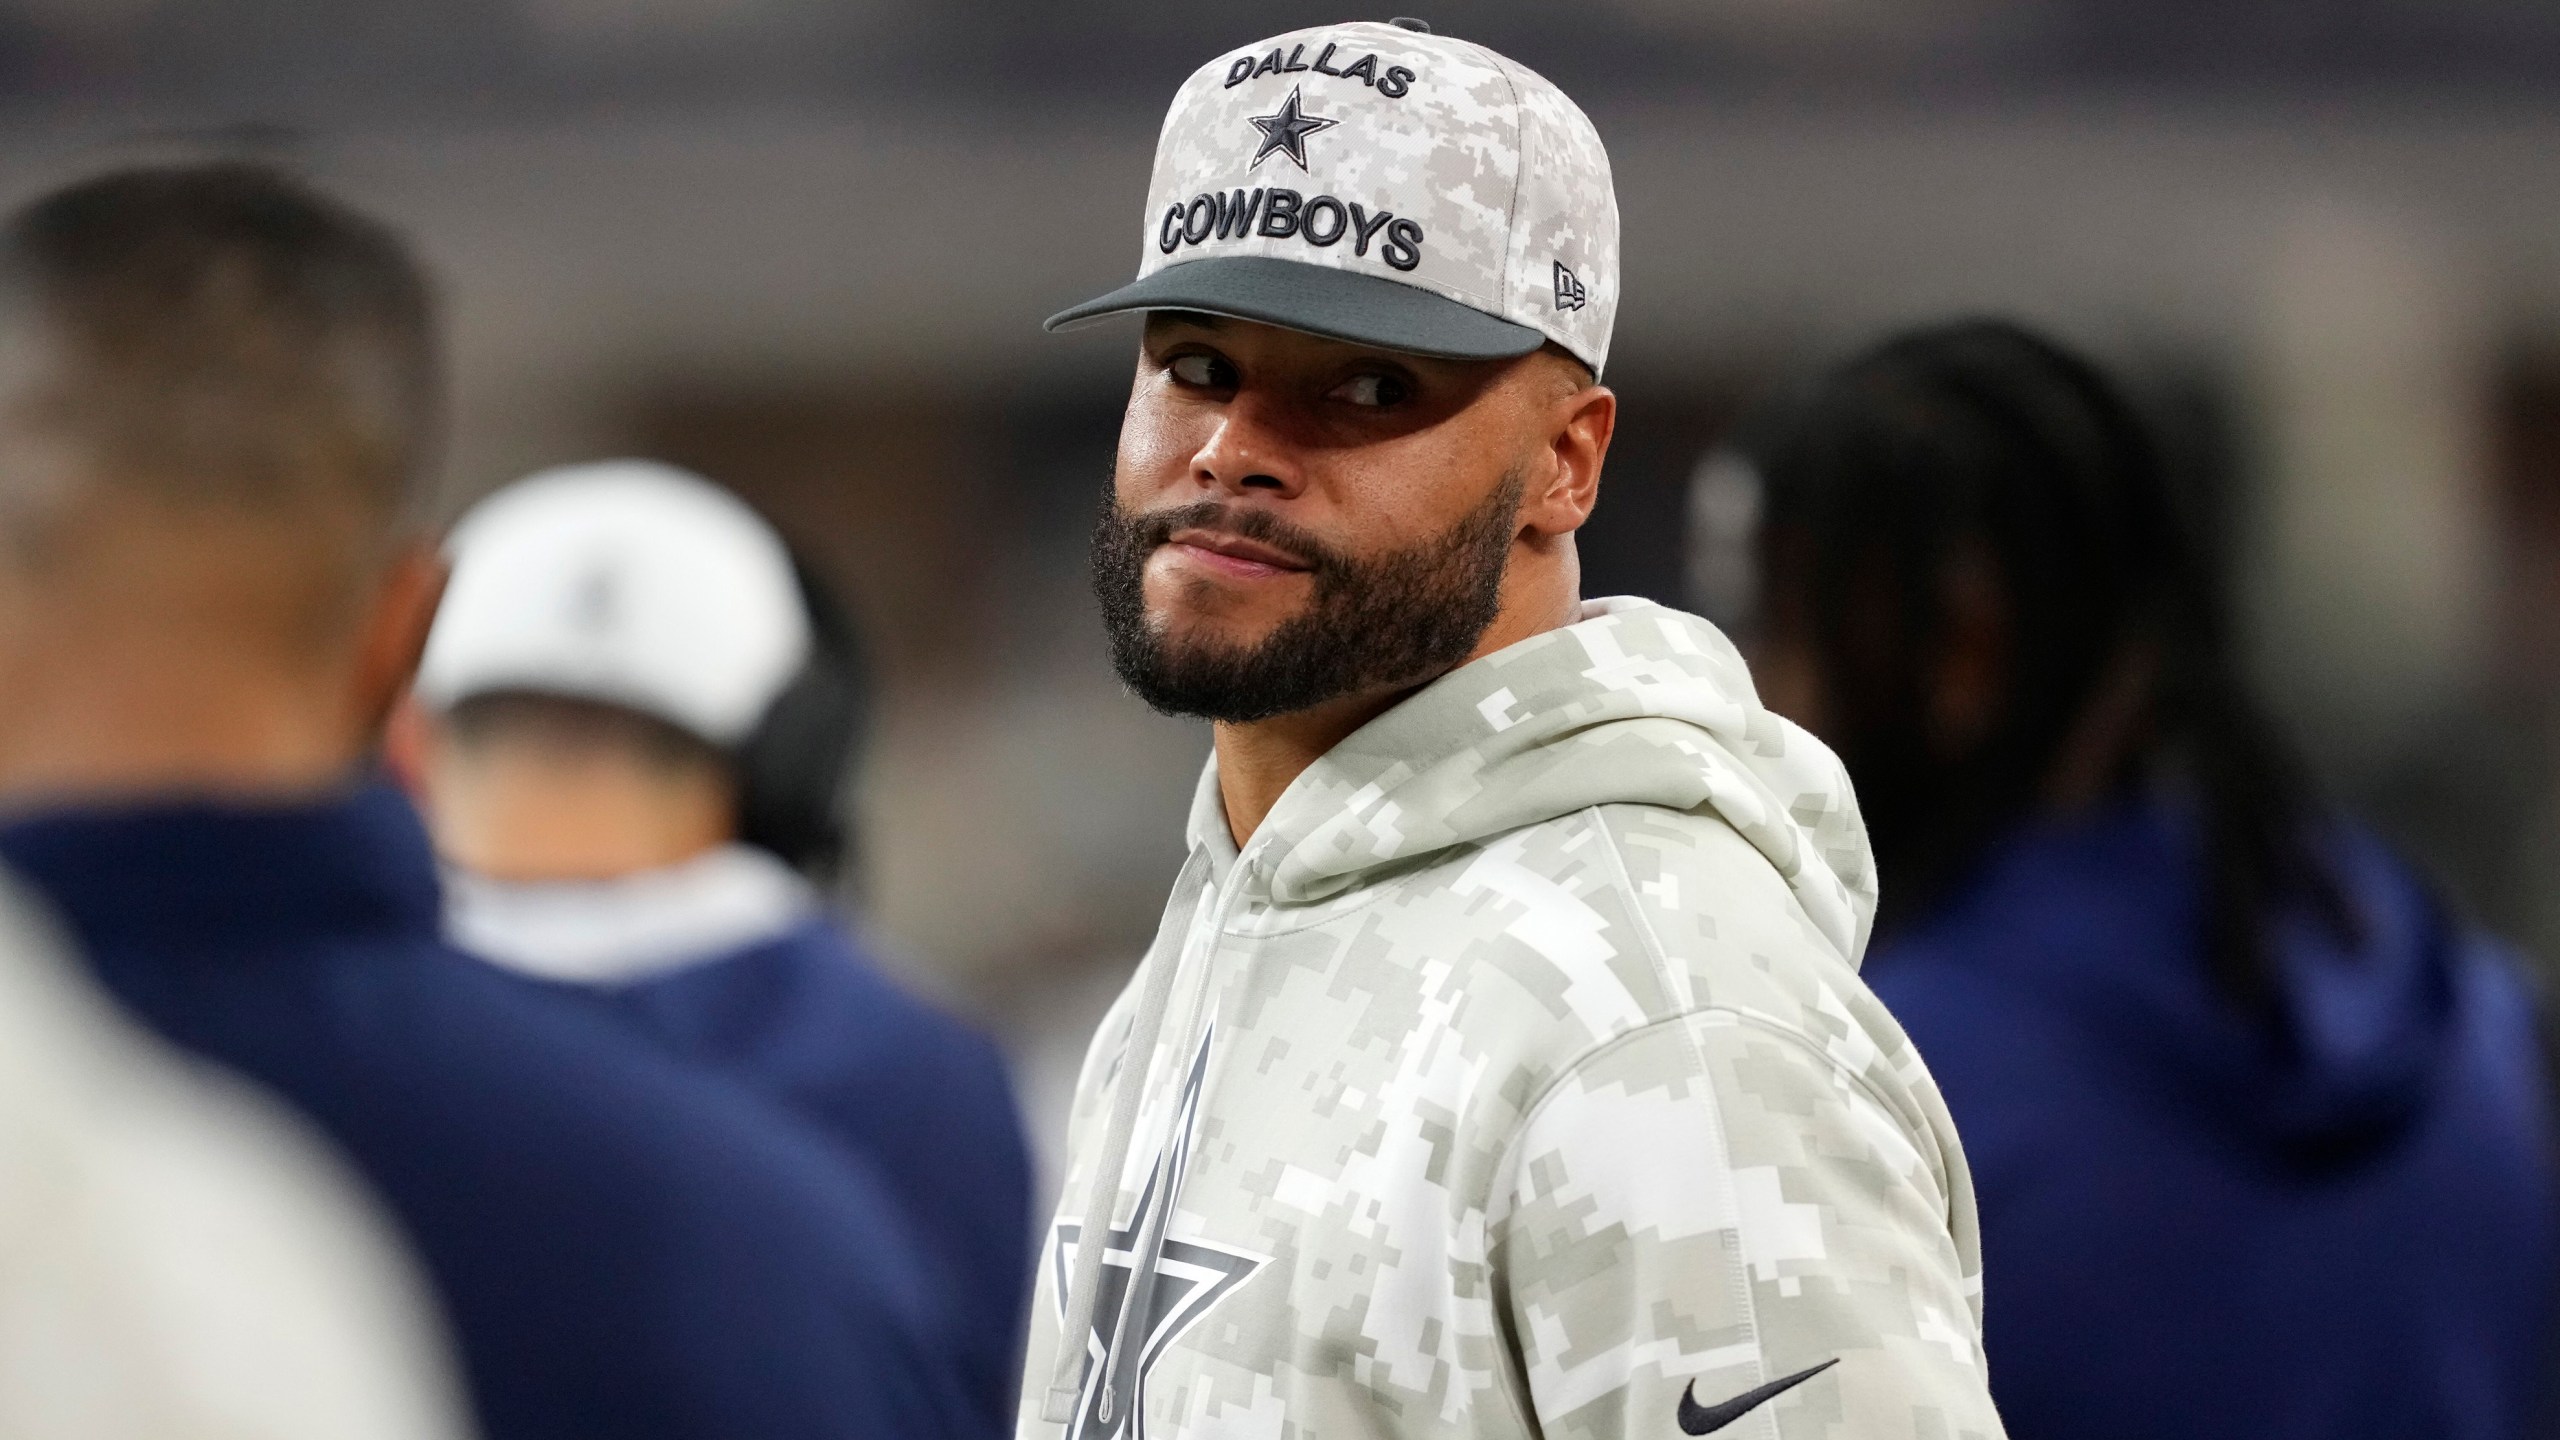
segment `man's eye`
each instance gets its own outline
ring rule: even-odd
[[[1381,374],[1363,374],[1345,381],[1332,392],[1332,397],[1352,405],[1371,408],[1391,406],[1407,398],[1410,389],[1404,381],[1394,376]]]
[[[1205,353],[1192,352],[1176,356],[1167,367],[1177,382],[1187,386],[1206,388],[1221,388],[1231,383],[1231,369],[1216,357]]]

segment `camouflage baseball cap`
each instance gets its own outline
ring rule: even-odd
[[[1141,267],[1135,282],[1050,318],[1051,330],[1114,313],[1166,309],[1200,310],[1408,353],[1468,358],[1521,356],[1551,339],[1598,371],[1606,360],[1618,298],[1618,217],[1607,153],[1587,116],[1551,82],[1493,51],[1401,20],[1314,27],[1270,39],[1202,66],[1178,91],[1161,133],[1147,205]]]

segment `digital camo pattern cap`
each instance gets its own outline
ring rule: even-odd
[[[1546,79],[1482,46],[1395,23],[1361,22],[1299,30],[1219,58],[1195,72],[1179,91],[1161,133],[1146,210],[1141,266],[1135,283],[1052,317],[1049,329],[1128,311],[1190,308],[1411,353],[1468,358],[1515,357],[1552,340],[1599,372],[1607,356],[1619,294],[1619,222],[1607,153],[1586,115]]]

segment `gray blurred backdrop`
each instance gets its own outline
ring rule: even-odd
[[[1045,1146],[1087,1031],[1152,929],[1205,734],[1147,713],[1115,688],[1083,588],[1083,536],[1110,458],[1133,332],[1043,337],[1039,318],[1132,272],[1160,107],[1189,68],[1271,32],[1366,14],[1333,6],[995,0],[336,0],[0,0],[0,181],[10,199],[108,161],[211,149],[279,155],[408,227],[442,275],[459,375],[449,506],[543,463],[642,452],[698,466],[759,501],[849,592],[880,667],[880,728],[862,789],[864,908],[899,965],[1011,1044]],[[1624,394],[1623,426],[1585,552],[1591,588],[1726,608],[1744,588],[1729,556],[1687,566],[1679,540],[1701,454],[1753,399],[1893,324],[1985,310],[2045,324],[2121,366],[2154,408],[2237,564],[2259,678],[2334,785],[2408,843],[2461,904],[2542,956],[2560,945],[2560,326],[2560,9],[2542,0],[1468,0],[1398,0],[1445,31],[1488,42],[1554,77],[1589,108],[1614,155],[1625,222],[1626,303],[1611,380]]]

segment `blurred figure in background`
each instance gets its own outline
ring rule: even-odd
[[[0,882],[0,1256],[0,1434],[22,1440],[460,1440],[467,1432],[461,1398],[422,1279],[333,1155],[264,1096],[208,1067],[193,1065],[126,1020],[81,970],[14,883]]]
[[[2503,953],[2464,930],[2374,836],[2317,804],[2298,765],[2241,692],[2205,550],[2184,527],[2144,429],[2113,387],[2085,362],[2006,324],[1967,323],[1905,335],[1837,370],[1753,447],[1764,482],[1760,678],[1767,701],[1835,746],[1849,768],[1876,848],[1884,899],[1866,975],[1917,1043],[1955,1116],[1980,1194],[1993,1396],[2019,1437],[2507,1437],[2521,1433],[2553,1289],[2555,1193],[2545,1075],[2528,991]]]
[[[490,1440],[542,1437],[822,1437],[950,1434],[961,1407],[940,1355],[944,1324],[925,1276],[909,1268],[893,1211],[834,1151],[571,1003],[446,948],[432,851],[410,805],[364,773],[368,754],[423,645],[443,571],[412,517],[437,429],[439,366],[427,286],[396,236],[268,168],[220,163],[119,172],[43,197],[0,231],[0,805],[0,856],[62,914],[97,977],[130,1011],[183,1049],[236,1068],[301,1108],[373,1184],[437,1286]]]
[[[449,933],[456,943],[514,970],[564,984],[675,1053],[734,1075],[822,1128],[886,1179],[957,1301],[965,1363],[992,1432],[1008,1423],[1030,1263],[1029,1163],[1005,1068],[990,1042],[890,983],[829,913],[823,892],[845,852],[842,788],[862,722],[858,671],[848,626],[766,522],[726,490],[673,467],[629,460],[568,467],[528,478],[479,503],[449,538],[453,576],[430,637],[406,731],[418,740],[415,769],[437,845],[450,866]]]

